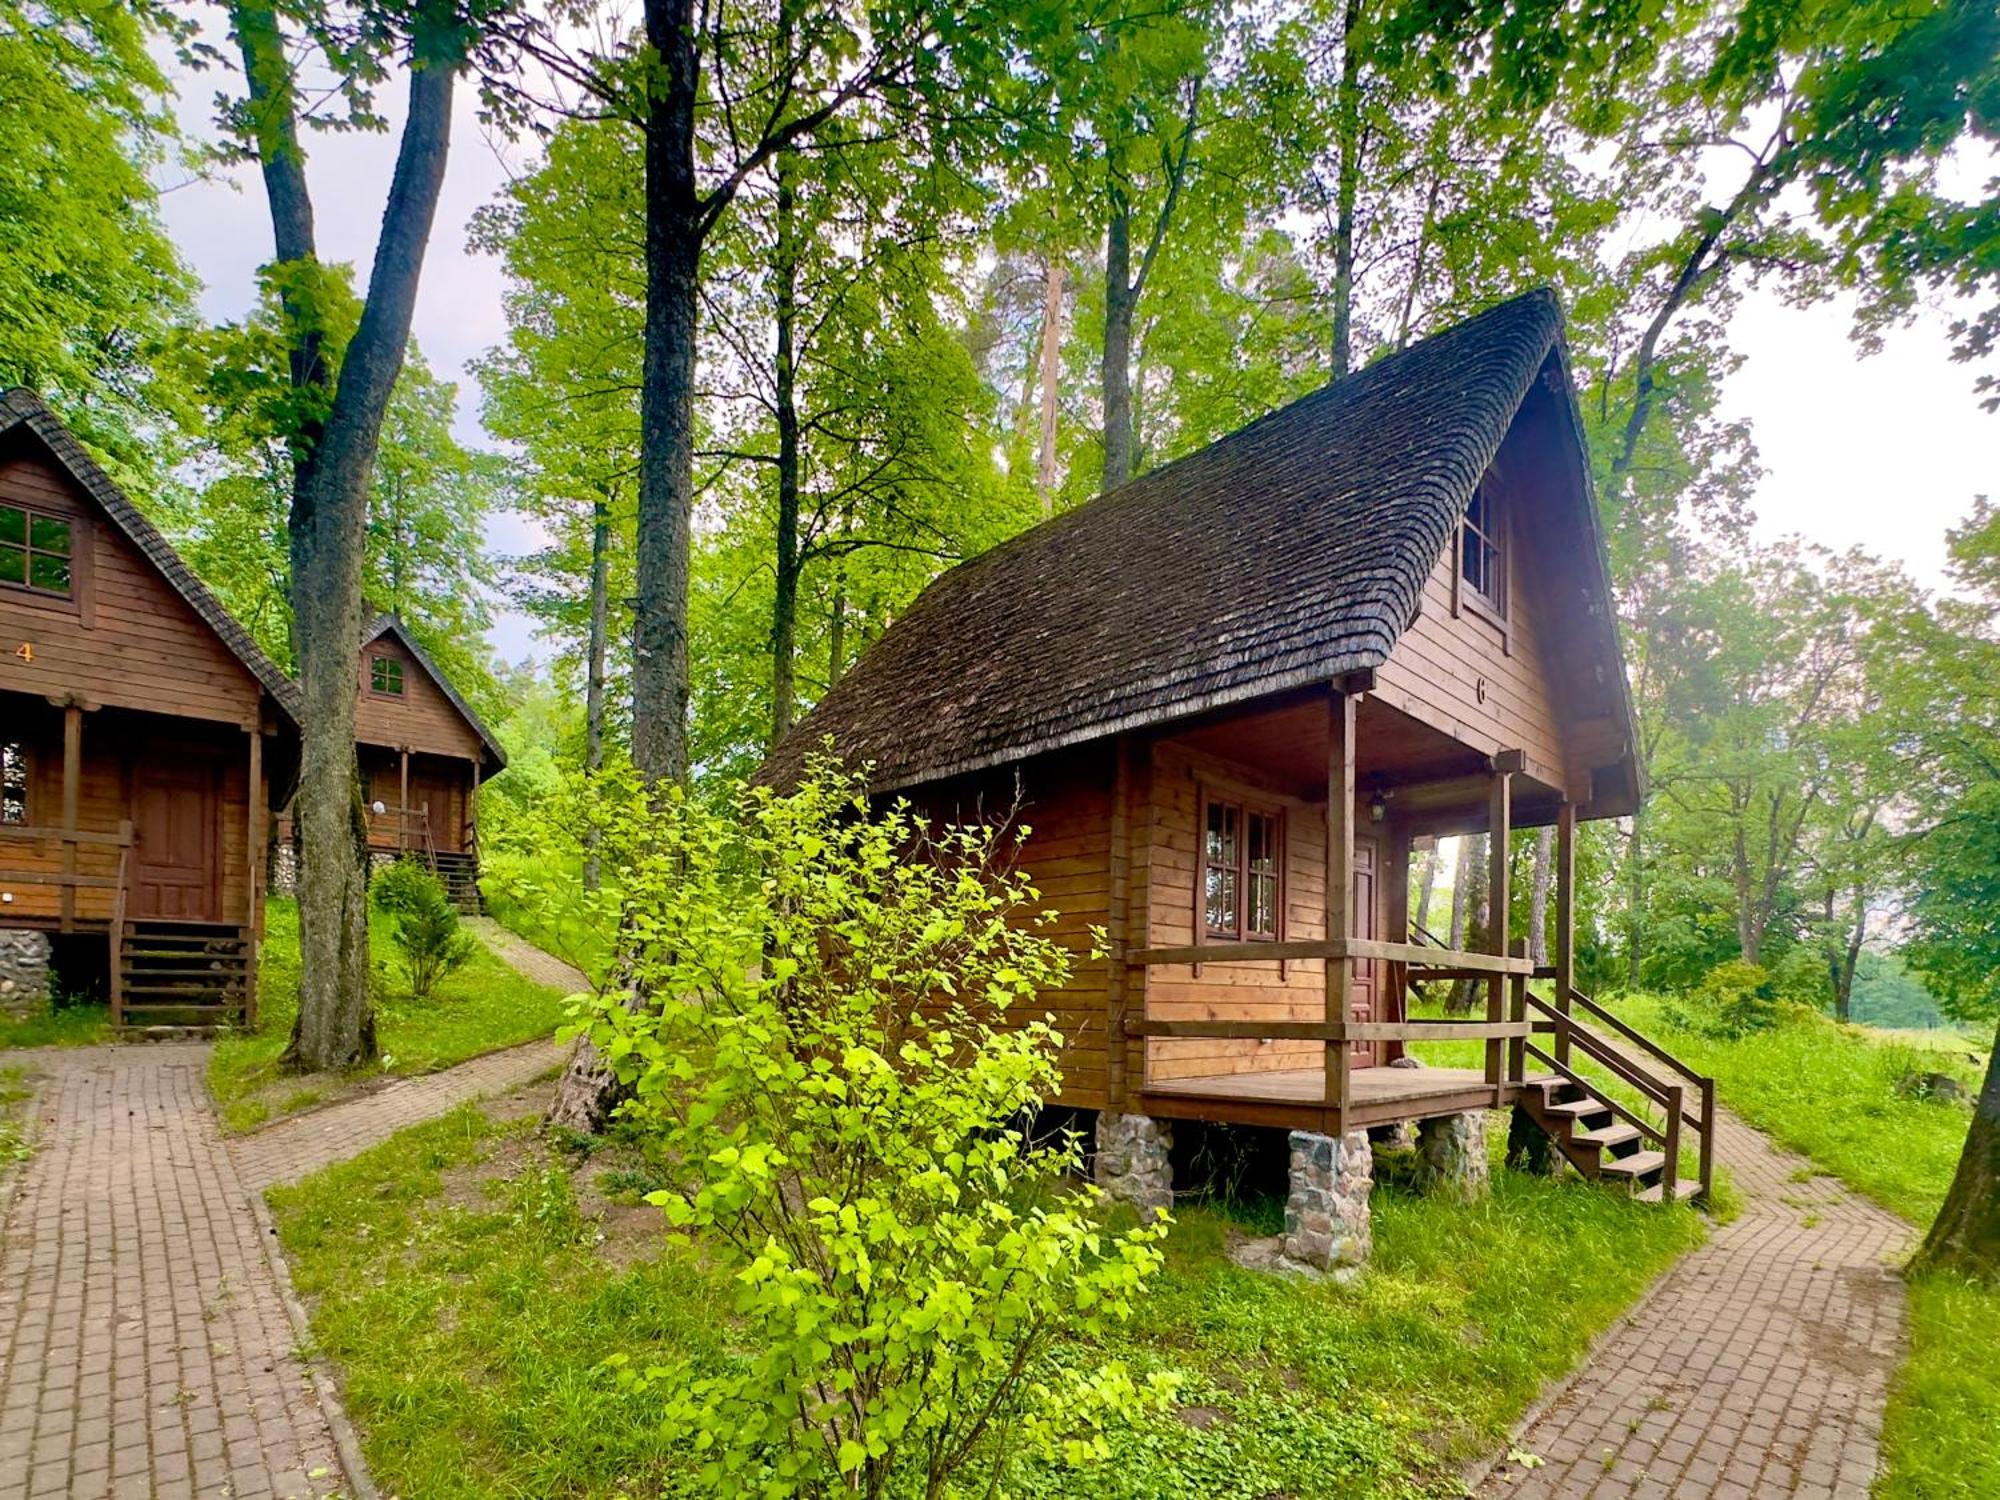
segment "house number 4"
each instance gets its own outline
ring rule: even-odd
[[[32,664],[34,657],[34,649],[31,642],[23,642],[17,648],[13,654],[24,662]]]

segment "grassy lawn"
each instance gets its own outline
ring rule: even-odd
[[[26,1135],[25,1114],[33,1092],[26,1069],[21,1067],[0,1067],[0,1181],[4,1181],[12,1168],[28,1156],[30,1149]]]
[[[271,1196],[285,1248],[313,1311],[315,1342],[346,1370],[346,1395],[383,1491],[451,1500],[456,1496],[698,1494],[682,1456],[663,1444],[653,1403],[620,1391],[599,1366],[609,1354],[696,1372],[730,1358],[727,1291],[690,1250],[665,1246],[658,1216],[618,1192],[638,1179],[615,1145],[584,1161],[552,1153],[524,1122],[498,1125],[469,1107]],[[1185,1373],[1181,1410],[1116,1436],[1111,1461],[1089,1471],[1025,1475],[1023,1493],[1084,1498],[1456,1496],[1460,1464],[1503,1443],[1516,1417],[1702,1230],[1693,1211],[1648,1209],[1581,1184],[1531,1180],[1497,1170],[1492,1200],[1467,1209],[1377,1185],[1375,1261],[1348,1287],[1242,1271],[1223,1252],[1246,1218],[1266,1230],[1272,1207],[1184,1209],[1171,1241],[1168,1269],[1109,1351],[1143,1371],[1172,1367]]]
[[[1789,1026],[1730,1042],[1709,1039],[1663,1026],[1656,1002],[1637,996],[1620,1009],[1695,1066],[1713,1073],[1727,1106],[1920,1229],[1928,1226],[1949,1187],[1971,1118],[1967,1105],[1906,1096],[1896,1085],[1912,1073],[1945,1072],[1977,1091],[1979,1070],[1966,1055],[1982,1046],[1819,1023]],[[1911,1354],[1892,1389],[1884,1433],[1886,1470],[1875,1491],[1882,1500],[1987,1500],[2000,1493],[2000,1288],[1932,1274],[1909,1281]]]
[[[282,1073],[276,1064],[287,1043],[296,1016],[300,967],[296,902],[274,897],[270,901],[260,970],[259,1028],[220,1038],[209,1063],[208,1082],[226,1128],[239,1132],[335,1098],[367,1090],[388,1076],[428,1073],[492,1050],[551,1034],[564,1018],[561,991],[526,979],[481,945],[470,962],[440,985],[433,1001],[419,1004],[408,997],[392,959],[386,921],[371,912],[371,955],[377,971],[377,1023],[381,1065],[334,1076]]]
[[[43,1001],[23,1016],[0,1015],[0,1049],[11,1048],[86,1046],[110,1040],[109,1006],[92,1004],[69,1005],[57,1008]]]

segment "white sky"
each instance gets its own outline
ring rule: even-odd
[[[1725,389],[1726,416],[1749,416],[1766,475],[1754,502],[1762,536],[1796,533],[1839,550],[1856,545],[1905,563],[1925,586],[1941,584],[1945,529],[1968,511],[1976,494],[2000,494],[2000,417],[1982,413],[1971,393],[1972,372],[1948,359],[1947,315],[1927,311],[1912,328],[1891,332],[1882,354],[1864,360],[1848,338],[1849,312],[1839,304],[1798,311],[1767,294],[1752,293],[1732,322],[1731,337],[1745,360]],[[460,88],[447,177],[416,310],[415,334],[435,369],[460,381],[458,434],[466,441],[483,441],[468,362],[504,337],[499,265],[466,251],[466,223],[528,156],[528,147],[490,139],[477,123],[471,90]],[[202,312],[216,320],[240,318],[253,301],[255,271],[272,253],[266,203],[254,170],[241,169],[170,190],[163,201],[167,226],[203,282]],[[395,150],[392,135],[314,135],[307,144],[322,256],[354,262],[364,286]],[[508,660],[539,653],[524,616],[501,611],[492,639]],[[183,78],[181,113],[191,132],[208,135],[212,77]],[[517,553],[535,545],[528,527],[511,515],[495,516],[486,543],[494,554]],[[401,118],[401,94],[392,88],[380,101],[394,124]]]

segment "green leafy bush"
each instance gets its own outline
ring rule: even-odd
[[[405,857],[378,871],[371,882],[370,899],[377,909],[391,918],[391,943],[402,964],[409,991],[418,1001],[429,1001],[441,980],[465,965],[475,952],[476,940],[462,929],[458,914],[441,882],[419,862]]]
[[[1737,959],[1715,965],[1693,989],[1666,1002],[1665,1013],[1671,1025],[1711,1038],[1735,1039],[1778,1027],[1794,1017],[1802,1008],[1782,996],[1774,976],[1762,966]]]
[[[1111,1233],[1098,1191],[1073,1180],[1076,1140],[1034,1140],[1023,1126],[1058,1085],[1059,1037],[1046,1020],[1009,1017],[1070,977],[1071,954],[1051,937],[1031,879],[1010,865],[1016,841],[988,827],[928,828],[905,806],[872,810],[863,779],[820,761],[793,795],[743,788],[715,807],[669,792],[662,807],[618,777],[605,781],[607,854],[620,869],[626,968],[647,1004],[579,1001],[589,1034],[634,1093],[623,1118],[652,1135],[670,1185],[647,1196],[732,1275],[744,1353],[713,1376],[622,1369],[626,1382],[660,1391],[666,1425],[705,1459],[704,1485],[724,1494],[940,1495],[958,1481],[987,1492],[1025,1463],[1079,1464],[1101,1454],[1111,1426],[1171,1398],[1171,1376],[1138,1382],[1119,1363],[1053,1358],[1057,1339],[1093,1335],[1126,1316],[1161,1260],[1166,1221]]]

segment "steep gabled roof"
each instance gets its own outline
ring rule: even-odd
[[[296,727],[303,709],[297,687],[202,583],[167,540],[87,452],[40,397],[26,388],[13,388],[0,397],[0,436],[22,425],[34,434],[57,462],[92,499],[255,678]]]
[[[394,636],[409,652],[481,740],[496,769],[505,767],[507,760],[504,750],[476,712],[458,693],[446,675],[409,631],[396,612],[379,613],[364,626],[360,644],[363,649],[386,634]]]
[[[1551,365],[1570,403],[1558,307],[1548,291],[1517,297],[1272,413],[1214,444],[1052,519],[938,577],[776,748],[760,776],[784,783],[827,735],[848,762],[873,761],[878,790],[893,790],[1381,665],[1412,618],[1431,570],[1538,374]],[[1595,538],[1595,515],[1579,522]]]

